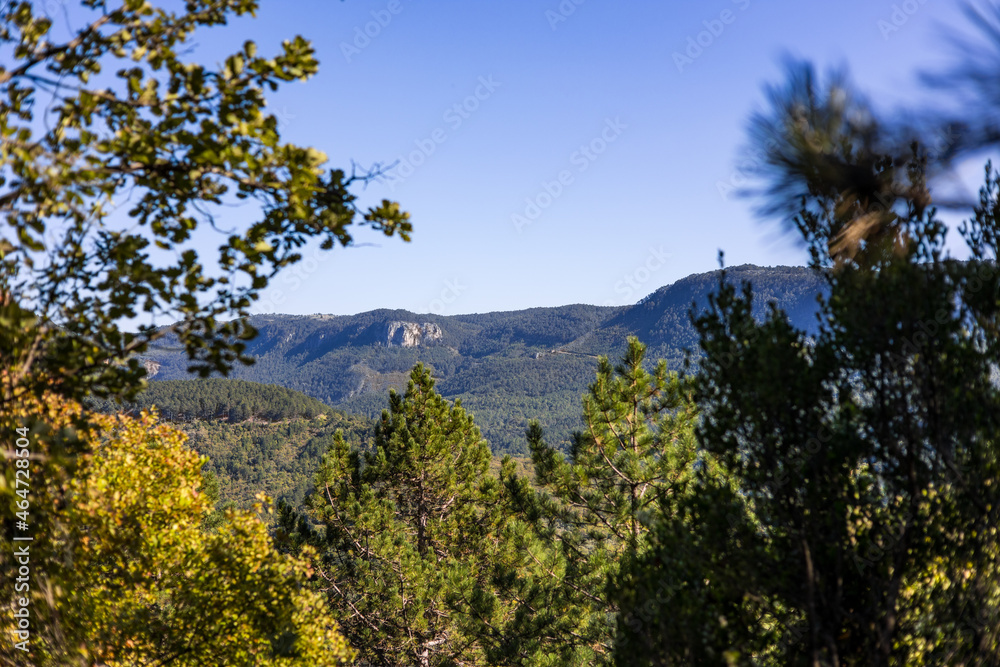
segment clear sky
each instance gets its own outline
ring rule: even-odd
[[[725,195],[719,184],[732,184],[749,114],[762,103],[762,85],[782,80],[781,55],[809,58],[822,68],[845,64],[859,86],[877,105],[896,106],[921,100],[915,72],[945,58],[942,25],[963,26],[956,1],[839,0],[725,0],[673,2],[588,0],[509,0],[505,2],[460,2],[456,0],[262,0],[260,15],[203,35],[196,53],[209,60],[252,38],[265,54],[296,33],[314,41],[321,72],[310,81],[286,86],[269,100],[288,140],[325,150],[334,166],[398,162],[393,181],[368,186],[361,202],[395,199],[411,213],[415,230],[410,244],[362,232],[356,240],[367,245],[307,256],[306,262],[277,282],[257,312],[350,314],[382,307],[451,314],[579,303],[626,304],[689,274],[717,269],[717,250],[725,251],[727,264],[804,264],[806,254],[773,226],[754,219],[749,201]]]

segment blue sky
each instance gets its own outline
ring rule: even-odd
[[[392,181],[370,185],[362,194],[362,203],[394,198],[411,214],[415,229],[412,244],[360,232],[358,246],[325,254],[307,249],[305,262],[275,282],[257,312],[350,314],[382,307],[451,314],[579,303],[626,304],[687,275],[717,268],[717,250],[724,250],[727,264],[804,264],[806,254],[772,225],[755,219],[749,202],[722,193],[739,178],[738,154],[749,114],[762,103],[762,85],[782,80],[781,55],[808,58],[823,68],[846,65],[857,83],[879,106],[900,106],[924,100],[915,72],[943,60],[942,25],[963,26],[956,2],[855,0],[837,2],[740,0],[614,3],[604,0],[512,0],[503,3],[399,0],[263,0],[257,19],[240,20],[200,37],[198,57],[215,60],[247,39],[255,40],[263,53],[276,50],[281,40],[299,33],[315,43],[321,72],[309,82],[286,86],[269,99],[287,140],[324,150],[333,166],[399,162]]]

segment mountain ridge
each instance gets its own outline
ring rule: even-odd
[[[530,419],[539,419],[553,443],[565,443],[580,424],[580,397],[594,377],[597,356],[618,356],[628,335],[637,335],[648,347],[648,359],[665,358],[672,370],[679,370],[687,351],[696,348],[697,337],[688,315],[692,303],[703,309],[709,293],[718,286],[720,270],[685,277],[662,287],[630,306],[601,306],[582,304],[456,315],[421,314],[399,309],[377,309],[354,315],[252,315],[248,321],[259,330],[245,351],[256,359],[255,365],[233,369],[232,378],[277,384],[300,391],[342,411],[376,417],[386,405],[389,387],[405,390],[407,373],[418,361],[430,366],[442,395],[452,400],[461,399],[497,453],[524,454],[523,433]],[[744,265],[725,269],[728,281],[751,280],[755,292],[754,315],[763,318],[769,301],[779,304],[798,327],[811,330],[816,298],[823,288],[822,278],[806,267]],[[145,354],[144,361],[159,365],[153,380],[185,379],[187,360],[166,343]]]

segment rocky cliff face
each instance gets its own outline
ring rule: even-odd
[[[443,334],[439,325],[432,323],[419,324],[411,322],[394,321],[387,324],[386,346],[416,347],[423,345],[428,345],[440,340]]]

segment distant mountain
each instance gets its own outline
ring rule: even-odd
[[[614,330],[638,336],[658,358],[677,359],[684,357],[684,350],[697,347],[697,335],[690,321],[689,312],[692,303],[696,303],[699,311],[707,307],[707,295],[718,287],[719,271],[709,273],[692,275],[654,292],[635,305],[609,320],[604,326],[606,330]],[[726,270],[729,279],[737,285],[748,280],[753,287],[754,299],[753,315],[760,320],[766,317],[770,303],[775,303],[782,308],[796,326],[811,332],[816,330],[817,297],[824,287],[824,280],[814,272],[804,267],[757,267],[750,264]]]
[[[650,347],[649,359],[666,358],[671,368],[678,369],[687,349],[695,349],[698,340],[687,316],[693,302],[703,307],[719,279],[719,271],[690,276],[658,290],[633,306],[611,307],[579,305],[453,316],[421,315],[401,310],[378,310],[351,316],[257,315],[249,320],[260,332],[247,348],[257,361],[253,366],[234,369],[234,378],[281,385],[302,392],[346,412],[377,416],[386,405],[388,387],[404,389],[408,372],[419,360],[432,367],[441,393],[450,399],[461,399],[497,453],[525,453],[523,433],[530,419],[539,419],[553,443],[565,442],[580,423],[580,398],[594,377],[597,355],[620,355],[628,335],[636,335]],[[755,313],[762,318],[770,301],[776,302],[797,326],[812,330],[822,280],[804,267],[759,267],[747,265],[727,269],[728,281],[751,281],[756,296]],[[188,379],[186,359],[166,339],[144,359],[155,380]]]

